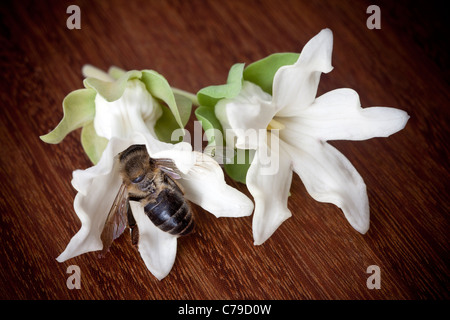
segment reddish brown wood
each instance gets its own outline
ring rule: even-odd
[[[115,1],[77,1],[81,9],[81,30],[67,30],[66,25],[68,3],[59,1],[17,1],[0,5],[1,106],[0,127],[1,162],[0,177],[1,249],[0,298],[5,299],[428,299],[449,299],[448,148],[448,57],[444,32],[444,9],[428,3],[413,5],[408,2],[380,2],[382,30],[368,30],[366,25],[368,1]],[[79,143],[79,131],[71,134],[59,145],[47,145],[37,138],[54,127],[62,117],[61,101],[69,92],[82,87],[81,67],[87,63],[106,69],[112,64],[125,69],[153,69],[163,74],[174,87],[194,92],[207,85],[224,83],[231,64],[239,62],[249,63],[275,52],[300,51],[304,44],[325,26],[334,31],[333,72],[322,76],[318,94],[340,87],[349,87],[358,91],[363,106],[386,105],[406,110],[411,117],[405,129],[387,139],[374,139],[360,142],[336,141],[331,143],[349,158],[366,182],[371,206],[371,226],[367,235],[361,235],[351,228],[338,208],[312,200],[298,177],[294,177],[289,204],[293,214],[263,246],[253,246],[250,217],[238,219],[216,218],[196,206],[197,233],[179,240],[177,259],[169,277],[157,281],[147,269],[126,235],[115,242],[107,258],[97,259],[97,253],[86,254],[63,263],[55,260],[81,225],[72,208],[75,192],[70,183],[72,170],[91,166]],[[66,285],[68,265],[79,265],[81,273],[81,290],[69,290]],[[381,290],[368,290],[366,268],[377,264],[381,270]],[[248,194],[244,185],[229,181],[233,186]]]

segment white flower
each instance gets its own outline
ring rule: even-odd
[[[134,132],[142,132],[151,133],[155,138],[156,136],[154,129],[156,122],[162,114],[162,110],[160,105],[148,91],[143,82],[137,79],[127,81],[125,89],[121,97],[115,101],[109,102],[100,95],[96,95],[95,100],[95,108],[94,126],[96,133],[100,136],[109,140],[113,137],[125,138]]]
[[[63,102],[64,117],[56,127],[49,133],[40,137],[45,142],[55,144],[61,142],[67,134],[81,127],[81,142],[86,153],[94,164],[98,162],[110,138],[115,137],[125,138],[135,132],[149,133],[161,141],[172,142],[172,132],[185,126],[191,114],[192,103],[189,94],[181,90],[172,88],[164,77],[155,71],[151,70],[135,70],[125,71],[112,66],[107,73],[93,66],[85,65],[82,70],[83,74],[86,78],[83,81],[85,88],[73,91],[66,96]]]
[[[71,240],[65,250],[56,260],[61,262],[87,252],[101,250],[103,245],[100,237],[112,204],[122,182],[115,159],[117,154],[134,144],[145,144],[149,155],[154,158],[171,158],[181,173],[181,179],[177,180],[184,190],[186,199],[195,203],[218,217],[238,217],[250,215],[253,210],[253,202],[243,194],[225,183],[223,172],[219,165],[208,156],[192,151],[192,147],[184,142],[173,145],[156,140],[151,134],[144,134],[140,133],[123,138],[112,137],[97,164],[85,170],[74,170],[72,184],[78,192],[74,201],[74,209],[82,224],[81,228]],[[175,261],[177,244],[177,237],[162,231],[153,224],[144,212],[143,206],[138,202],[130,201],[131,209],[139,229],[139,237],[138,250],[148,269],[159,279],[164,278],[170,271]]]
[[[60,262],[90,251],[105,250],[101,237],[110,210],[122,183],[116,156],[133,144],[144,144],[151,158],[170,158],[180,172],[181,178],[177,181],[183,189],[185,198],[218,217],[239,217],[251,215],[254,204],[245,195],[226,184],[223,172],[219,165],[209,156],[193,151],[188,143],[169,144],[158,140],[155,133],[157,121],[162,118],[162,107],[153,95],[167,102],[174,116],[168,111],[159,129],[165,132],[188,120],[190,111],[190,102],[183,102],[183,98],[173,94],[164,78],[152,71],[131,71],[127,73],[116,69],[111,71],[119,74],[119,80],[112,82],[110,75],[90,66],[86,66],[82,71],[87,77],[87,84],[95,87],[104,94],[89,94],[90,109],[95,105],[94,113],[90,110],[88,119],[92,121],[95,132],[94,140],[98,140],[97,135],[107,142],[100,152],[101,156],[95,165],[85,170],[77,170],[73,172],[72,184],[78,192],[74,201],[74,209],[82,224],[81,229],[73,237],[64,251],[57,259]],[[139,230],[138,250],[147,267],[158,279],[163,279],[170,271],[176,258],[177,237],[161,230],[154,225],[146,214],[141,203],[130,200],[130,207]],[[63,134],[73,127],[63,124]],[[75,105],[82,99],[75,99],[69,106]],[[179,118],[175,125],[171,118]],[[57,131],[56,137],[60,139],[62,135]],[[152,95],[149,91],[148,87],[152,88]],[[179,102],[184,106],[179,109]]]
[[[321,72],[329,73],[332,69],[331,60],[333,36],[329,29],[324,29],[307,43],[295,64],[279,68],[274,77],[271,97],[255,84],[245,81],[239,95],[231,99],[224,99],[218,102],[215,112],[227,134],[227,143],[233,143],[237,149],[257,149],[246,177],[247,186],[255,201],[255,210],[253,220],[253,233],[255,244],[262,244],[291,214],[287,204],[293,171],[298,174],[310,195],[317,201],[333,203],[341,208],[350,224],[358,231],[364,234],[369,229],[369,205],[364,181],[349,161],[337,150],[325,141],[346,139],[351,140],[362,140],[374,137],[386,137],[404,128],[409,117],[404,111],[392,108],[381,107],[361,108],[358,94],[350,89],[336,89],[316,98]],[[267,171],[267,158],[277,165],[276,172]],[[264,131],[264,138],[252,139],[255,130]],[[232,132],[232,142],[228,136],[228,132]]]

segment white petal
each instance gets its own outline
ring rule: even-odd
[[[161,230],[153,224],[145,213],[142,205],[138,202],[130,201],[130,205],[139,230],[139,236],[138,249],[145,264],[153,275],[160,280],[167,276],[172,268],[175,261],[177,248],[177,237]]]
[[[122,182],[118,172],[118,168],[113,160],[113,156],[116,150],[122,148],[119,142],[113,139],[108,145],[101,159],[97,165],[88,169],[75,171],[72,183],[79,191],[74,200],[74,209],[82,224],[80,230],[75,234],[62,254],[56,259],[61,262],[81,254],[91,251],[101,250],[103,247],[100,237],[112,204]]]
[[[95,107],[96,109],[94,121],[94,126],[97,134],[108,139],[114,137],[123,138],[127,138],[136,132],[149,133],[155,136],[154,127],[158,119],[162,114],[161,106],[158,103],[147,90],[143,82],[136,79],[127,81],[127,86],[123,94],[118,100],[110,102],[104,99],[101,95],[97,94],[95,100]]]
[[[297,62],[293,65],[281,67],[275,74],[273,84],[273,102],[277,109],[278,115],[285,117],[298,115],[301,110],[312,104],[316,96],[321,73],[327,73],[332,70],[331,59],[333,40],[332,32],[328,29],[324,29],[307,43],[304,47]]]
[[[82,224],[81,228],[73,237],[64,251],[57,259],[60,263],[61,262],[81,254],[92,251],[101,250],[103,247],[100,237],[112,204],[122,181],[118,171],[118,167],[115,159],[116,155],[124,150],[133,144],[142,143],[146,143],[148,149],[158,151],[165,148],[166,144],[157,141],[150,135],[139,134],[128,140],[113,138],[110,140],[99,161],[96,165],[84,170],[77,170],[73,172],[72,184],[78,192],[74,200],[74,209]]]
[[[379,107],[361,108],[358,94],[354,90],[345,88],[331,91],[317,98],[311,106],[302,111],[301,116],[289,119],[285,118],[281,120],[289,129],[296,132],[296,134],[309,135],[322,140],[360,140],[369,139],[375,137],[386,137],[404,128],[409,118],[407,113],[399,109],[384,107]]]
[[[255,209],[253,219],[253,235],[255,245],[260,245],[270,237],[281,224],[284,221],[292,215],[287,205],[289,192],[292,180],[292,167],[290,157],[281,146],[277,146],[272,142],[269,149],[261,144],[257,151],[246,176],[246,184],[255,201]],[[271,134],[269,134],[269,139],[272,139]]]
[[[167,158],[172,159],[176,166],[178,170],[182,172],[182,173],[186,173],[195,165],[196,159],[195,153],[192,152],[192,147],[189,143],[181,142],[174,145],[170,145],[167,149],[159,151],[155,153],[150,153],[151,157],[156,159],[159,158]]]
[[[192,148],[190,144],[184,142],[173,144],[162,142],[154,138],[151,134],[136,133],[126,139],[114,138],[110,140],[99,161],[96,165],[84,170],[75,170],[73,173],[72,185],[76,190],[84,195],[87,195],[91,187],[92,182],[99,177],[111,174],[116,161],[117,154],[125,150],[130,146],[134,144],[145,144],[148,152],[151,157],[158,158],[171,158],[182,172],[187,172],[195,164],[195,155],[191,152]]]
[[[128,139],[124,139],[112,138],[109,142],[99,161],[96,165],[85,170],[74,170],[72,184],[78,192],[74,201],[74,209],[82,224],[80,229],[71,240],[65,250],[57,259],[60,262],[90,251],[102,250],[103,245],[100,237],[104,227],[109,211],[121,184],[122,180],[119,174],[116,159],[116,155],[134,144],[145,144],[150,155],[157,154],[164,155],[164,152],[172,151],[175,155],[168,153],[176,159],[182,168],[188,167],[187,171],[194,165],[192,164],[190,168],[187,160],[182,164],[180,159],[190,159],[186,154],[191,155],[191,146],[185,143],[180,143],[176,145],[161,142],[157,140],[150,134],[137,133]],[[144,255],[147,257],[151,255],[150,249],[145,249]],[[155,271],[156,277],[161,277],[163,273]],[[184,152],[185,156],[178,156],[180,152]],[[162,236],[158,236],[158,239],[165,238]],[[151,227],[146,228],[149,231]],[[151,235],[147,237],[155,237]]]
[[[275,114],[275,110],[270,103],[272,97],[263,91],[260,87],[250,82],[244,81],[241,91],[237,96],[231,99],[223,99],[218,102],[215,108],[215,113],[226,133],[227,146],[234,146],[236,142],[236,147],[242,149],[257,149],[257,140],[256,136],[259,130],[265,130]],[[236,136],[236,141],[233,140]]]
[[[116,174],[115,161],[115,156],[124,150],[131,145],[133,140],[127,140],[114,138],[110,140],[99,161],[96,165],[84,170],[75,170],[73,173],[72,185],[78,192],[86,196],[90,195],[92,188],[92,184],[96,179],[100,177],[105,176],[112,174]]]
[[[182,143],[174,144],[163,142],[154,137],[152,134],[139,132],[136,132],[126,139],[120,139],[126,141],[130,144],[145,144],[148,152],[151,157],[153,157],[157,154],[161,152],[174,149],[177,150],[184,150],[190,148],[190,146],[186,146],[186,143]]]
[[[305,137],[296,141],[297,149],[283,142],[283,144],[293,160],[294,170],[299,176],[304,184],[309,194],[316,200],[322,202],[332,203],[341,208],[349,223],[358,231],[364,234],[369,229],[369,206],[365,183],[359,174],[347,158],[336,149],[327,143]]]
[[[87,78],[88,77],[95,78],[100,80],[109,82],[113,82],[115,80],[109,74],[98,68],[94,66],[87,64],[82,67],[82,72],[83,76]]]
[[[238,217],[247,216],[251,214],[253,210],[253,203],[249,198],[239,191],[226,184],[223,172],[221,168],[215,160],[208,156],[198,152],[194,152],[196,159],[196,163],[188,173],[182,175],[182,179],[178,180],[184,190],[186,198],[206,210],[218,217]]]
[[[186,142],[181,142],[176,144],[166,143],[158,140],[151,134],[137,132],[127,139],[115,139],[123,142],[123,147],[119,152],[123,151],[129,146],[133,144],[145,144],[150,157],[157,159],[158,158],[168,158],[173,160],[178,169],[182,172],[188,172],[195,162],[195,156],[192,152],[192,146]]]

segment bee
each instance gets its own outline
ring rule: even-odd
[[[182,190],[175,180],[180,179],[179,172],[171,159],[154,159],[150,157],[144,145],[133,145],[117,155],[119,170],[123,182],[120,187],[107,217],[101,236],[103,247],[100,256],[104,256],[114,240],[120,236],[128,225],[131,232],[131,240],[133,245],[137,246],[139,239],[139,233],[138,228],[130,208],[129,201],[138,201],[143,207],[145,213],[155,226],[166,232],[176,236],[182,236],[191,233],[194,228],[194,221],[192,212]]]

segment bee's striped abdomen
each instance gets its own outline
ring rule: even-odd
[[[170,189],[163,189],[158,195],[155,200],[147,204],[144,208],[145,212],[152,222],[159,228],[164,231],[174,235],[184,235],[188,234],[193,230],[194,224],[193,217],[189,206],[184,199],[183,195],[179,189],[172,190]]]

